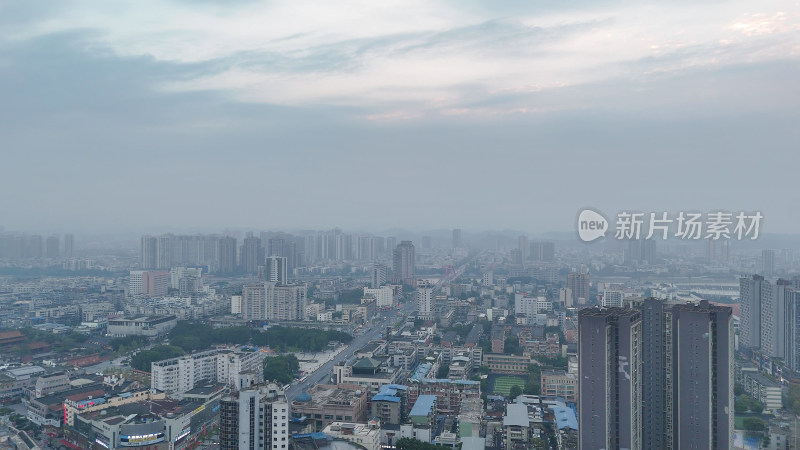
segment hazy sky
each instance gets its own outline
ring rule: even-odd
[[[795,233],[800,222],[797,182],[800,177],[800,4],[796,1],[503,1],[156,1],[25,1],[0,1],[0,223],[7,229],[42,231],[250,227],[260,229],[288,227],[365,229],[408,228],[520,229],[535,232],[571,230],[578,210],[588,205],[603,210],[760,210],[764,215],[763,232]]]

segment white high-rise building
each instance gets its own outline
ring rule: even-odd
[[[418,313],[421,318],[428,319],[433,319],[434,315],[433,312],[433,287],[419,287],[416,293],[416,297],[418,308]]]
[[[241,314],[242,312],[242,296],[240,295],[233,295],[231,298],[231,314]]]
[[[226,383],[238,389],[239,374],[243,372],[255,373],[258,379],[263,377],[263,361],[267,354],[259,352],[241,352],[226,350],[212,350],[151,363],[152,388],[171,394],[178,394],[186,392],[196,387],[201,382]]]
[[[285,257],[273,255],[266,258],[265,265],[265,273],[266,281],[279,284],[288,284],[288,259]]]
[[[372,297],[376,299],[376,308],[390,308],[395,305],[394,300],[393,290],[390,286],[387,286],[376,289],[364,288],[364,297]]]
[[[623,293],[620,291],[606,290],[603,296],[603,307],[622,307]]]
[[[130,271],[129,286],[129,295],[133,296],[142,294],[143,290],[143,279],[145,271]]]
[[[290,446],[289,424],[290,416],[290,405],[282,390],[276,384],[269,384],[251,387],[234,392],[230,395],[222,398],[220,402],[220,444],[222,449],[253,449],[288,450]]]

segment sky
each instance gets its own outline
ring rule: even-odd
[[[800,1],[514,1],[276,1],[104,0],[65,2],[0,0],[0,225],[9,230],[44,232],[249,228],[438,229],[460,227],[466,230],[514,229],[535,233],[573,230],[578,211],[587,206],[602,211],[761,211],[764,233],[798,233],[800,209],[796,207],[800,133]]]

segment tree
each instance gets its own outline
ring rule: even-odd
[[[155,346],[149,350],[141,351],[132,357],[130,365],[135,369],[146,372],[151,372],[151,363],[177,357],[183,355],[184,351],[180,347],[169,345],[162,345],[160,346]]]
[[[748,431],[757,432],[764,431],[766,428],[766,422],[763,420],[756,417],[748,417],[743,420],[743,425],[744,429]]]
[[[789,388],[787,395],[784,401],[784,406],[791,411],[796,414],[800,414],[800,385],[792,384]]]
[[[299,369],[299,362],[295,356],[291,354],[278,356],[268,357],[264,360],[264,380],[273,381],[283,384],[289,383],[294,379],[294,375]]]
[[[511,387],[510,392],[509,398],[514,399],[523,394],[522,389],[516,384]]]

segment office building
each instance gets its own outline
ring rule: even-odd
[[[415,268],[415,249],[413,243],[410,241],[402,241],[395,249],[393,253],[393,277],[405,284],[414,284]]]
[[[266,258],[265,263],[265,268],[264,272],[266,280],[265,281],[281,284],[288,284],[288,258],[280,256],[273,255]]]
[[[571,290],[573,299],[577,304],[582,305],[589,302],[590,290],[589,274],[581,272],[570,272],[567,277],[567,288]]]
[[[641,407],[642,403],[641,390],[642,326],[641,314],[638,310],[630,309],[593,307],[579,312],[579,340],[578,347],[579,369],[579,446],[583,449],[601,449],[624,448],[638,450],[643,449]]]
[[[285,450],[290,448],[289,421],[291,412],[289,404],[282,390],[276,384],[266,384],[235,391],[220,400],[220,450],[258,450],[262,449],[275,450]]]

